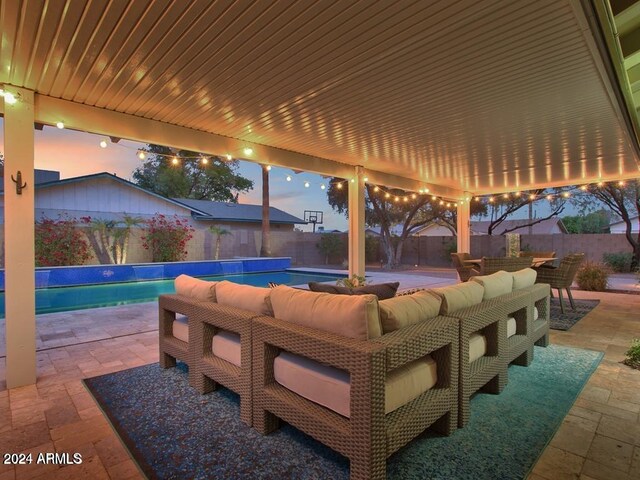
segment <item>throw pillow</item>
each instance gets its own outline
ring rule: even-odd
[[[440,314],[445,315],[450,314],[458,310],[476,305],[482,302],[483,298],[484,290],[483,286],[475,282],[467,282],[451,286],[438,288],[431,290],[442,298],[442,302],[440,310]]]
[[[216,288],[216,295],[218,303],[266,315],[270,315],[271,311],[266,301],[272,289],[247,285],[233,283],[225,280],[217,283]]]
[[[537,273],[534,269],[530,268],[526,268],[516,272],[512,272],[513,280],[513,290],[516,290],[532,286],[534,285],[537,277]]]
[[[399,282],[366,285],[359,287],[351,288],[328,284],[315,282],[309,282],[308,284],[310,291],[346,295],[353,295],[374,294],[381,300],[392,298],[396,295],[397,290],[399,286]]]
[[[504,271],[499,271],[489,275],[471,277],[471,281],[479,284],[484,287],[484,291],[483,300],[486,300],[498,297],[505,294],[511,293],[513,290],[513,277],[512,273]]]
[[[437,316],[441,308],[442,298],[433,294],[427,290],[422,290],[409,295],[404,295],[380,301],[380,316],[383,332],[388,333],[419,322]]]

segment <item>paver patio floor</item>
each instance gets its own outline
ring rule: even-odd
[[[13,466],[0,464],[0,480],[37,478],[42,479],[117,479],[142,478],[101,412],[81,383],[80,379],[158,361],[156,303],[39,316],[38,380],[36,385],[6,391],[5,358],[0,354],[0,453],[80,452],[83,457],[82,465],[57,466],[49,465]],[[551,343],[605,351],[605,357],[534,469],[530,480],[582,479],[627,480],[640,478],[640,373],[619,363],[633,338],[640,338],[640,295],[594,293],[575,291],[575,298],[600,298],[601,304],[567,332],[552,331]],[[412,288],[421,282],[415,278],[412,285],[401,281],[401,287]],[[438,282],[452,283],[450,279],[439,278]],[[435,287],[435,279],[426,282]]]

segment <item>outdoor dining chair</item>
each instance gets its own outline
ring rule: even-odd
[[[584,253],[571,254],[564,257],[557,268],[553,267],[536,268],[537,274],[536,283],[548,283],[552,289],[557,288],[562,313],[564,313],[564,307],[563,302],[562,289],[566,290],[572,309],[575,310],[575,304],[571,292],[571,286],[578,269],[584,258]]]
[[[499,271],[515,272],[532,266],[532,257],[482,257],[481,266],[481,275],[487,275],[495,273]]]
[[[479,275],[481,273],[471,265],[465,265],[464,262],[471,259],[471,255],[468,253],[451,253],[452,262],[457,271],[459,278],[461,282],[466,282],[473,276]]]

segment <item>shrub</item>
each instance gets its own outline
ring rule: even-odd
[[[338,234],[323,233],[320,237],[320,242],[316,245],[320,252],[325,255],[325,264],[329,264],[330,258],[334,257],[340,254],[343,247],[343,243],[341,238]]]
[[[446,240],[443,245],[443,259],[447,261],[451,261],[451,254],[457,252],[457,241],[447,240]]]
[[[58,266],[83,265],[90,257],[89,246],[85,236],[78,227],[79,222],[76,218],[60,215],[57,220],[44,218],[35,224],[35,266]]]
[[[629,350],[625,354],[626,357],[623,363],[633,368],[640,369],[640,339],[634,339]]]
[[[608,278],[611,272],[610,268],[606,265],[601,263],[587,261],[581,266],[576,275],[576,281],[579,287],[584,290],[595,291],[604,291],[607,287]]]
[[[627,252],[620,252],[616,253],[607,253],[603,254],[603,262],[609,265],[614,272],[630,272],[632,259],[632,254]]]
[[[367,235],[365,238],[365,260],[368,262],[375,262],[379,260],[380,246],[380,241],[379,237],[371,235]]]
[[[142,247],[152,251],[152,262],[165,262],[180,261],[185,259],[187,254],[186,245],[189,240],[193,237],[194,230],[189,223],[187,219],[181,219],[176,215],[172,218],[168,218],[164,215],[160,214],[156,214],[150,219],[145,221],[145,226],[144,233],[142,237]]]
[[[355,288],[366,285],[367,281],[365,277],[353,274],[351,278],[346,278],[338,279],[336,282],[337,285],[349,288]]]

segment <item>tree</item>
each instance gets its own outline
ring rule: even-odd
[[[631,268],[633,270],[637,269],[640,264],[640,228],[637,234],[633,233],[633,223],[636,222],[640,227],[640,180],[637,179],[620,184],[619,182],[610,182],[599,185],[590,185],[586,187],[583,194],[576,198],[575,203],[581,207],[585,212],[593,208],[593,198],[606,206],[614,213],[619,216],[625,225],[625,235],[627,240],[633,251],[632,253]]]
[[[433,201],[431,196],[423,195],[418,195],[398,189],[391,189],[383,193],[374,186],[366,184],[365,191],[365,222],[370,226],[380,226],[380,241],[386,256],[385,269],[395,268],[400,265],[404,243],[407,238],[421,227],[436,220],[442,220],[449,224],[456,224],[456,212],[437,201]],[[350,183],[334,178],[330,183],[327,192],[329,204],[339,213],[348,213],[348,188]],[[472,206],[472,214],[483,211],[484,205],[476,201]],[[393,229],[398,226],[395,235]]]
[[[233,202],[237,202],[238,192],[246,192],[253,188],[252,181],[236,173],[238,161],[226,161],[219,157],[207,157],[207,163],[203,165],[200,153],[181,150],[175,155],[180,159],[176,165],[172,162],[173,152],[167,147],[150,144],[146,150],[149,155],[142,165],[134,170],[132,176],[133,182],[144,188],[169,198],[186,198]]]
[[[505,234],[521,228],[534,225],[542,222],[560,214],[564,210],[567,199],[560,195],[560,189],[537,189],[532,191],[521,192],[517,195],[502,195],[488,198],[483,198],[480,202],[485,203],[489,211],[490,219],[490,224],[487,231],[488,235],[493,235],[501,224],[517,212],[525,207],[530,207],[536,202],[545,201],[549,201],[550,209],[549,214],[543,217],[531,218],[531,207],[529,210],[529,222],[524,224],[519,223],[511,228],[506,228],[498,230],[500,234]],[[551,200],[545,200],[548,194],[552,195]]]
[[[270,209],[269,186],[269,170],[266,165],[261,165],[262,173],[262,240],[261,244],[260,257],[267,257],[271,256],[270,233]]]
[[[215,251],[215,260],[218,260],[220,251],[221,243],[221,237],[225,235],[231,235],[232,233],[228,230],[223,227],[216,225],[208,227],[212,234],[216,236]]]
[[[585,215],[566,216],[561,218],[569,234],[586,234],[609,233],[609,227],[611,219],[611,213],[603,209],[597,211],[591,212]]]
[[[122,264],[126,263],[131,229],[143,222],[143,218],[129,216],[125,213],[121,221],[112,220],[94,219],[90,217],[83,217],[82,220],[88,224],[86,234],[90,244],[98,260],[102,264]]]

